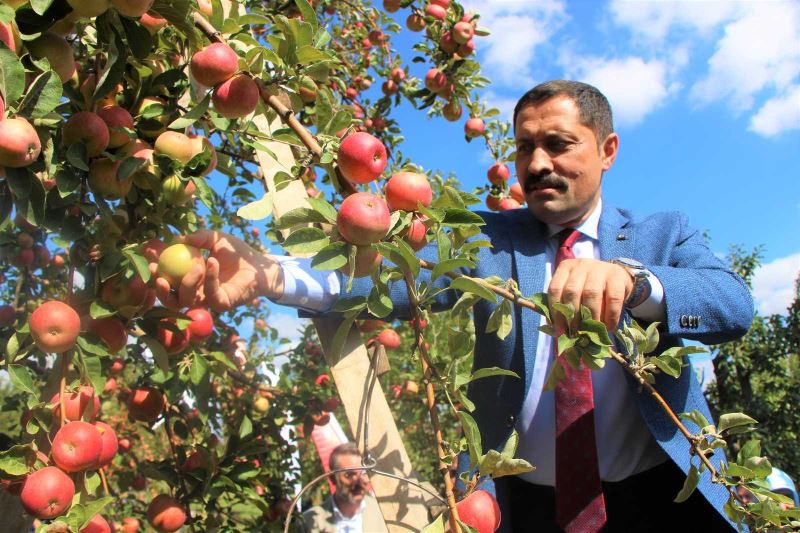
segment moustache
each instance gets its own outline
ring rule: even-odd
[[[546,174],[528,175],[525,181],[524,189],[526,193],[528,193],[538,189],[549,188],[560,190],[566,190],[568,187],[568,181],[563,177],[551,172]]]

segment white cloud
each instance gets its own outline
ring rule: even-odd
[[[482,65],[490,78],[496,83],[513,88],[529,88],[533,83],[533,78],[531,65],[535,63],[535,53],[538,46],[548,42],[567,20],[565,5],[561,0],[552,0],[532,2],[525,0],[467,0],[462,2],[466,10],[479,13],[481,17],[478,24],[491,30],[491,35],[479,38],[476,42]]]
[[[675,28],[688,30],[694,34],[708,35],[719,25],[731,17],[739,8],[741,3],[728,0],[721,1],[695,0],[651,1],[647,2],[639,0],[613,0],[608,6],[615,23],[632,31],[638,38],[656,42],[664,40]]]
[[[491,108],[497,108],[500,112],[500,114],[497,118],[510,121],[511,122],[513,118],[513,111],[516,105],[518,98],[499,95],[493,91],[488,91],[482,94],[483,98]]]
[[[800,129],[800,85],[796,85],[785,94],[767,101],[750,120],[749,130],[766,137],[775,136],[784,131],[795,129]]]
[[[667,81],[667,64],[658,60],[647,61],[638,57],[629,57],[616,59],[586,58],[564,55],[561,60],[564,68],[574,72],[568,72],[568,77],[584,81],[597,87],[609,100],[614,111],[616,124],[630,126],[638,124],[649,113],[663,104],[671,94],[677,90],[678,86]]]
[[[714,53],[708,61],[708,74],[691,88],[691,96],[701,105],[725,99],[734,110],[743,111],[751,108],[758,93],[766,89],[779,92],[785,91],[800,74],[800,2],[753,2],[745,4],[738,18],[727,25]]]
[[[792,301],[794,294],[794,283],[800,271],[800,252],[787,257],[780,258],[759,267],[754,274],[753,281],[753,294],[758,312],[762,315],[779,314],[786,314],[788,307]]]
[[[274,310],[278,308],[273,307],[273,312],[269,317],[268,322],[270,326],[277,329],[280,336],[290,340],[291,344],[281,349],[284,349],[296,346],[302,336],[302,332],[306,326],[310,323],[310,319],[302,319],[297,317],[296,311],[290,310],[286,313]]]

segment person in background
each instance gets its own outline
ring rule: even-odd
[[[347,470],[333,474],[335,492],[320,505],[314,507],[303,513],[303,531],[309,533],[382,533],[385,529],[376,499],[370,493],[368,487],[369,479],[365,470]],[[329,459],[330,470],[355,468],[363,466],[362,455],[354,443],[349,442],[336,446]]]
[[[770,491],[789,497],[794,501],[793,505],[789,504],[781,504],[781,508],[785,510],[792,507],[800,507],[800,500],[796,486],[793,480],[782,470],[773,467],[772,471],[767,478]]]

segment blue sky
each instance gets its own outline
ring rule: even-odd
[[[764,246],[764,264],[755,278],[754,293],[760,313],[783,313],[790,300],[793,282],[800,269],[800,59],[800,1],[656,1],[464,0],[462,5],[481,14],[481,25],[493,31],[490,36],[476,39],[478,58],[492,83],[481,95],[509,118],[517,98],[536,83],[555,78],[571,78],[595,84],[608,96],[615,113],[615,126],[621,138],[620,155],[604,182],[604,201],[644,214],[662,210],[684,210],[693,226],[709,232],[713,251],[724,256],[731,245]],[[481,143],[464,141],[462,122],[433,121],[406,105],[393,113],[406,137],[402,152],[427,170],[453,171],[467,189],[483,184],[491,159]],[[392,45],[407,62],[414,56],[409,47],[421,36],[407,31],[392,40]],[[430,65],[412,63],[411,73],[422,78]],[[401,9],[395,16],[402,25],[409,11]],[[278,309],[273,318],[281,321],[290,310]]]

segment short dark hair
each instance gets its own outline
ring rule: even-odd
[[[513,125],[515,129],[518,114],[525,106],[538,103],[557,96],[566,96],[576,103],[579,110],[580,119],[582,124],[592,129],[600,145],[610,133],[614,133],[611,107],[607,99],[596,87],[582,82],[567,80],[552,80],[540,84],[526,92],[519,100],[514,108]]]
[[[356,444],[352,442],[346,442],[335,447],[329,458],[329,468],[332,470],[338,469],[337,460],[339,456],[348,455],[354,455],[362,458],[362,455]]]

